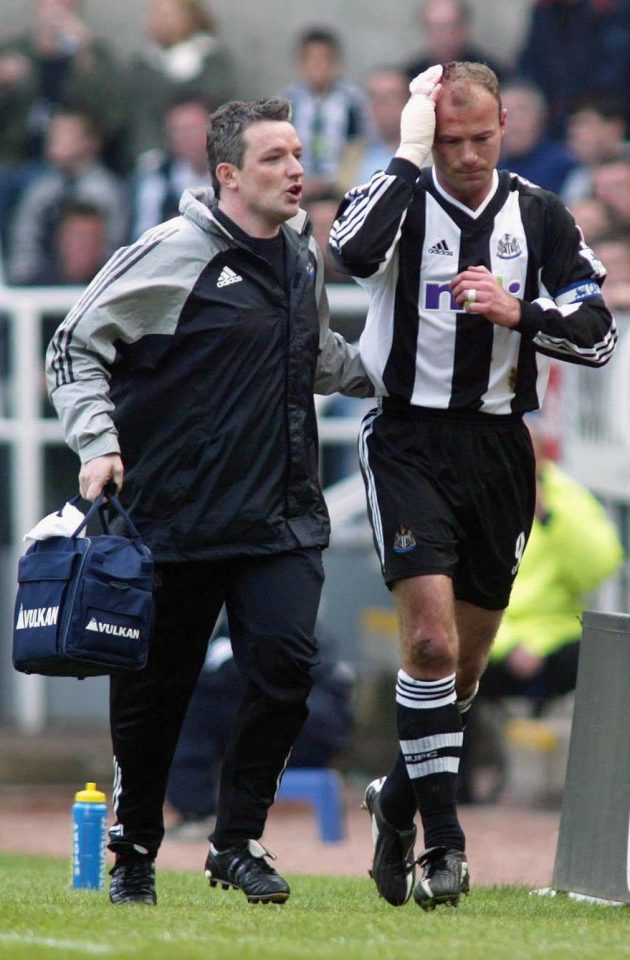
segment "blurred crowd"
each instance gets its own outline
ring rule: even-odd
[[[33,8],[28,33],[0,41],[0,239],[5,282],[24,285],[82,284],[90,280],[117,246],[137,239],[145,230],[177,213],[179,197],[186,187],[209,184],[205,156],[205,134],[209,115],[220,103],[240,96],[237,52],[227,48],[211,8],[204,0],[145,0],[142,41],[132,59],[124,63],[113,45],[96,37],[79,0],[28,0]],[[608,269],[607,300],[616,309],[630,307],[630,145],[626,139],[630,117],[630,0],[533,0],[521,41],[511,62],[497,59],[475,43],[474,8],[464,0],[421,0],[417,20],[418,54],[400,63],[385,38],[383,60],[355,84],[345,78],[343,37],[334,25],[318,24],[289,39],[294,80],[277,93],[292,100],[295,124],[304,145],[305,200],[324,250],[330,224],[342,193],[386,165],[398,142],[400,113],[407,98],[409,80],[431,63],[478,59],[492,66],[500,77],[508,116],[502,165],[562,196]],[[328,282],[343,280],[329,264]]]

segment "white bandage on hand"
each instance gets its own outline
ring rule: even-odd
[[[432,148],[435,129],[435,101],[431,95],[440,81],[443,69],[441,65],[436,65],[429,68],[412,80],[409,86],[411,96],[401,113],[401,142],[395,156],[411,161],[420,168]]]

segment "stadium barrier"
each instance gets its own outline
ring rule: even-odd
[[[552,885],[553,890],[610,902],[630,903],[630,752],[627,747],[628,725],[627,679],[630,674],[630,615],[588,611],[583,614],[583,629],[566,778]]]

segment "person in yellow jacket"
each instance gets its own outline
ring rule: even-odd
[[[539,430],[530,423],[537,464],[537,494],[536,511],[531,534],[522,558],[509,603],[491,651],[488,667],[481,681],[480,695],[487,697],[520,696],[531,697],[539,707],[550,698],[567,693],[575,688],[581,626],[580,615],[588,602],[588,595],[619,569],[624,559],[624,551],[615,527],[594,495],[545,456]]]

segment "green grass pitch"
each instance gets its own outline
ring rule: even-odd
[[[559,896],[553,899],[531,895],[525,888],[474,888],[458,909],[443,908],[425,914],[412,902],[397,910],[379,899],[369,878],[313,876],[291,876],[292,896],[286,905],[249,905],[238,891],[211,890],[201,873],[158,871],[158,906],[110,906],[105,892],[75,891],[69,887],[69,865],[61,860],[3,854],[0,858],[0,959],[5,960],[88,960],[101,957],[107,960],[297,960],[491,960],[610,960],[630,956],[630,910],[575,902]]]

